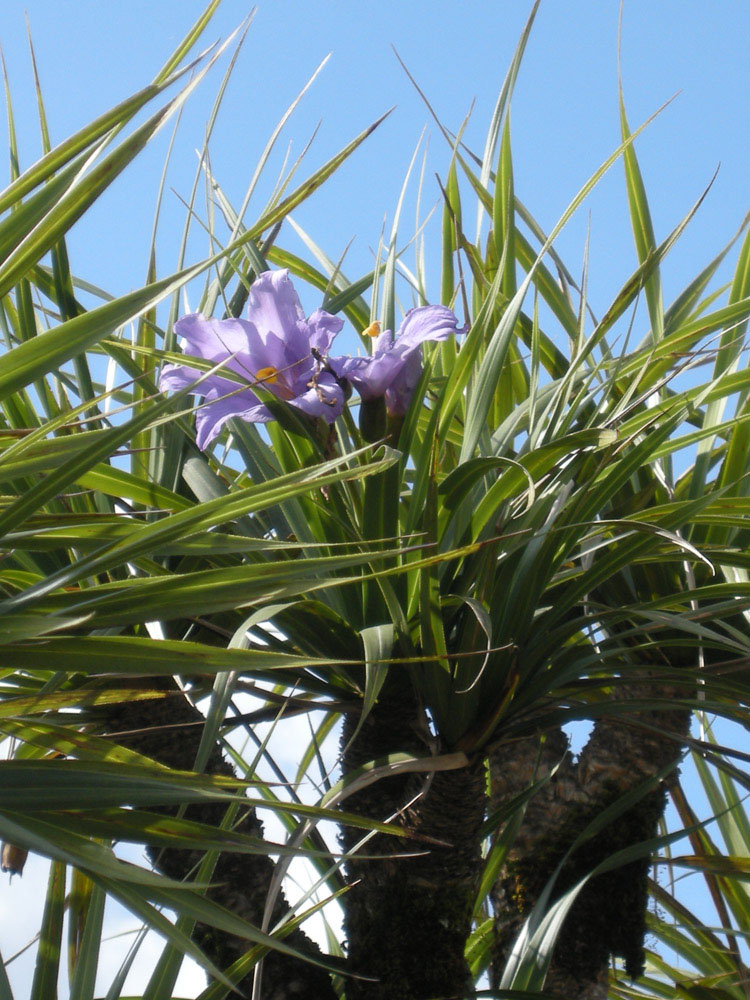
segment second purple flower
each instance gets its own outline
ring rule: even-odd
[[[377,336],[371,356],[335,360],[333,364],[338,374],[348,380],[358,392],[365,403],[384,396],[387,410],[392,416],[404,416],[409,406],[412,395],[422,373],[421,344],[427,341],[443,341],[452,333],[461,333],[456,315],[448,308],[440,304],[413,308],[407,312],[394,339],[390,330],[379,334],[379,326],[375,324]]]

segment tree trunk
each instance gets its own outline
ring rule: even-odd
[[[352,971],[376,978],[376,982],[352,979],[346,983],[346,1000],[422,1000],[426,998],[464,998],[474,991],[464,951],[471,928],[471,915],[481,862],[481,830],[485,809],[485,765],[481,758],[466,768],[424,776],[407,775],[384,779],[348,798],[346,807],[372,819],[385,820],[397,815],[401,824],[446,844],[426,847],[412,841],[405,849],[420,856],[405,857],[404,842],[381,834],[367,841],[362,853],[383,855],[383,860],[360,860],[355,853],[346,865],[353,887],[345,898],[349,965]],[[424,755],[428,747],[419,734],[427,728],[408,679],[393,673],[355,740],[350,742],[358,719],[346,717],[342,737],[344,774],[349,773],[366,762],[399,750]],[[343,830],[341,838],[344,849],[350,852],[361,836],[361,831]]]
[[[689,729],[691,713],[684,708],[648,711],[636,707],[632,712],[599,718],[576,764],[568,753],[560,753],[559,733],[548,740],[549,750],[539,749],[539,740],[523,741],[528,752],[526,773],[531,775],[538,757],[537,779],[561,760],[559,770],[531,801],[505,866],[492,892],[496,914],[497,940],[493,976],[497,982],[518,929],[576,837],[609,806],[666,767],[679,761]],[[602,1000],[606,997],[610,957],[623,958],[628,977],[636,978],[643,973],[645,921],[650,863],[648,856],[593,878],[581,891],[559,935],[545,987],[549,995],[570,1000]],[[619,850],[654,837],[666,802],[666,781],[662,783],[573,853],[556,879],[555,899]],[[491,757],[493,807],[508,798],[508,760],[523,756],[523,743],[497,749]],[[642,686],[629,690],[629,698],[674,698],[675,690]],[[514,795],[530,783],[520,765]]]
[[[495,883],[490,894],[494,915],[495,938],[490,979],[493,988],[498,988],[504,965],[525,918],[537,899],[522,899],[521,888],[514,883],[511,867],[521,859],[533,857],[544,841],[544,831],[556,829],[560,821],[561,804],[557,790],[565,774],[567,780],[573,766],[573,760],[568,748],[568,741],[561,729],[541,737],[531,737],[496,747],[489,755],[490,777],[490,810],[494,811],[506,807],[532,785],[545,780],[556,767],[556,778],[543,783],[528,803],[506,866]]]
[[[135,701],[107,707],[107,727],[114,740],[169,767],[182,770],[193,770],[202,730],[203,717],[175,687],[173,696],[161,700]],[[265,855],[223,853],[219,857],[211,879],[214,884],[205,895],[259,928],[275,863]],[[329,974],[319,967],[271,950],[263,959],[261,1000],[336,1000]],[[252,947],[250,941],[198,924],[192,936],[215,965],[224,970]],[[149,856],[159,871],[172,878],[182,880],[190,877],[203,857],[203,851],[147,848]],[[227,811],[223,803],[190,804],[185,814],[186,818],[218,827]],[[301,929],[295,929],[284,940],[300,952],[312,955],[320,954],[320,950]],[[235,772],[225,760],[219,747],[215,744],[206,768],[206,773],[236,777]],[[236,828],[240,833],[263,838],[263,827],[254,810],[249,810]],[[272,925],[284,918],[290,908],[280,892],[273,909]],[[251,996],[254,970],[237,984],[246,996]],[[150,678],[148,685],[154,688],[155,682]]]

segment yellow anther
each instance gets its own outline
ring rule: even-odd
[[[256,374],[257,380],[268,384],[273,384],[277,382],[278,370],[272,366],[259,369]]]
[[[381,326],[378,321],[374,321],[363,331],[363,335],[368,337],[375,338],[381,335]]]

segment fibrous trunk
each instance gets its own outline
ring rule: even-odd
[[[557,768],[531,801],[492,895],[496,926],[494,980],[497,984],[514,939],[540,894],[577,837],[609,806],[679,761],[689,729],[690,711],[681,708],[649,711],[634,705],[633,710],[600,718],[576,763],[569,752],[562,732],[498,747],[490,756],[492,806],[496,808]],[[627,975],[635,979],[643,972],[649,861],[648,856],[592,878],[579,893],[559,936],[544,989],[549,995],[571,1000],[603,1000],[606,996],[610,957],[623,958]],[[664,780],[571,854],[557,878],[554,899],[588,875],[599,863],[631,845],[654,838],[666,800],[666,784]],[[646,687],[628,691],[630,700],[659,697],[666,703],[675,691]]]
[[[192,771],[201,737],[203,717],[174,686],[168,698],[153,700],[136,700],[107,708],[107,728],[113,739],[169,767]],[[223,853],[219,857],[211,878],[212,886],[205,895],[257,927],[261,926],[274,864],[266,854]],[[307,962],[272,951],[263,960],[261,979],[261,1000],[336,1000],[330,977],[324,970]],[[225,969],[249,950],[250,942],[199,924],[194,932],[195,941],[216,966]],[[192,877],[203,856],[202,851],[148,848],[148,853],[158,870],[171,878],[181,880]],[[189,805],[185,818],[219,827],[227,808],[220,803],[209,802]],[[206,773],[235,777],[234,772],[223,756],[219,746],[214,745],[206,769]],[[304,954],[317,955],[320,950],[299,928],[285,937],[285,942]],[[263,838],[263,827],[254,810],[249,808],[235,830],[257,838]],[[271,924],[276,925],[288,912],[288,905],[280,892],[274,905]],[[251,996],[254,971],[237,984],[244,994]]]
[[[460,770],[386,778],[362,790],[347,800],[347,808],[373,819],[391,819],[439,844],[376,835],[363,846],[361,853],[379,856],[374,859],[359,858],[356,853],[347,861],[347,874],[353,886],[345,898],[345,926],[350,970],[377,980],[349,979],[346,985],[346,1000],[414,1000],[470,996],[473,986],[463,952],[471,929],[471,916],[481,860],[479,836],[485,809],[485,765],[481,759]],[[357,722],[356,716],[346,718],[342,736],[344,773],[350,773],[366,762],[400,750],[424,757],[429,751],[421,734],[427,729],[407,678],[395,675],[388,679],[377,704],[352,742]],[[341,840],[345,849],[352,852],[362,832],[344,829]]]

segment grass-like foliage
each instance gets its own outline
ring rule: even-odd
[[[749,396],[750,241],[741,232],[666,306],[660,272],[691,216],[658,243],[621,95],[621,141],[546,235],[514,193],[509,106],[535,8],[516,52],[480,152],[436,119],[446,143],[441,197],[439,304],[428,300],[425,246],[431,227],[403,235],[400,205],[371,272],[352,280],[307,233],[307,259],[284,248],[285,236],[302,232],[291,216],[381,124],[372,123],[315,172],[293,163],[259,211],[256,190],[277,136],[268,143],[241,207],[232,204],[212,175],[206,145],[187,204],[183,249],[173,273],[158,274],[152,249],[145,286],[116,298],[87,284],[68,257],[65,234],[179,109],[229,47],[190,57],[218,3],[214,0],[150,85],[53,149],[39,92],[44,156],[27,170],[19,167],[9,98],[13,175],[0,197],[0,545],[0,728],[7,752],[0,765],[0,827],[6,868],[21,869],[25,850],[53,859],[31,998],[52,997],[64,963],[62,936],[67,914],[67,975],[73,1000],[93,998],[108,896],[167,939],[143,997],[167,1000],[186,954],[209,974],[203,1000],[233,995],[361,1000],[492,997],[746,997],[747,860],[750,832],[742,807],[746,760],[691,725],[694,717],[721,716],[720,733],[746,719],[750,597]],[[639,264],[601,317],[554,246],[557,236],[602,176],[622,168]],[[272,363],[240,344],[279,268],[297,288],[315,289],[321,309],[362,334],[363,362],[340,359],[316,340],[282,364],[292,329],[279,318]],[[711,902],[692,913],[676,879],[648,880],[652,859],[702,872]],[[719,826],[718,842],[688,801],[678,771],[689,750]],[[181,293],[189,282],[203,338],[179,342]],[[205,227],[217,252],[202,261],[186,260],[191,227]],[[291,738],[308,740],[292,774],[273,755]],[[289,865],[300,858],[316,884],[292,899]],[[119,998],[138,947],[108,979],[107,998]],[[455,314],[456,322],[405,341],[415,323]],[[121,860],[125,843],[146,844],[151,866]],[[285,834],[268,840],[257,810],[276,815]],[[329,932],[325,949],[308,935],[313,912]],[[591,729],[581,753],[572,755],[566,732]],[[717,290],[714,276],[735,255],[732,282]],[[14,996],[0,960],[0,1000]]]

